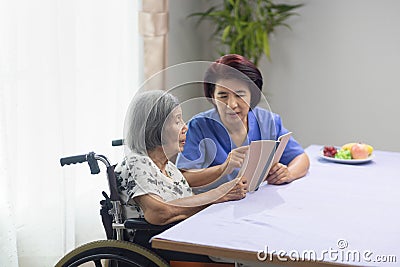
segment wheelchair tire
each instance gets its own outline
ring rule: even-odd
[[[80,266],[85,263],[89,262],[93,262],[95,267],[102,266],[151,266],[168,267],[169,265],[166,261],[156,254],[143,247],[136,244],[124,241],[110,240],[99,240],[101,241],[96,241],[85,244],[73,250],[64,256],[55,266],[58,267],[71,267]],[[120,263],[118,264],[114,264],[112,263]]]

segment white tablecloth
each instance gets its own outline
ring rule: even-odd
[[[303,178],[286,185],[279,186],[263,184],[258,191],[248,194],[244,200],[223,203],[211,206],[174,227],[157,236],[157,238],[173,241],[255,252],[266,250],[270,253],[274,251],[293,258],[299,257],[309,259],[315,259],[342,264],[366,266],[397,266],[400,262],[400,153],[376,151],[374,161],[359,165],[348,165],[329,162],[318,157],[321,146],[312,145],[305,150],[311,161],[309,173]],[[381,262],[397,260],[397,263]]]

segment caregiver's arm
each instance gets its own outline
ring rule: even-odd
[[[307,174],[310,164],[309,159],[306,153],[302,153],[293,159],[287,166],[280,163],[277,163],[272,167],[266,180],[267,180],[269,184],[279,184],[288,183],[300,178]]]

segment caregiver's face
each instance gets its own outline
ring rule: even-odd
[[[216,82],[216,84],[213,97],[215,100],[216,107],[221,119],[224,124],[236,124],[240,122],[245,123],[247,128],[247,117],[250,107],[251,93],[249,88],[247,84],[243,81],[236,79],[221,79]]]

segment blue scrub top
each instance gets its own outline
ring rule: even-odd
[[[212,109],[207,111],[200,113],[193,117],[188,124],[188,131],[186,135],[186,141],[183,152],[178,155],[176,164],[179,169],[200,169],[222,164],[226,161],[229,152],[237,147],[231,139],[227,130],[221,121],[218,113],[216,109]],[[249,145],[251,141],[262,140],[277,140],[280,136],[289,132],[283,126],[279,115],[262,108],[256,107],[248,112],[248,135],[242,146]],[[297,156],[305,152],[295,139],[291,137],[280,160],[281,163],[287,165]],[[236,178],[240,168],[236,168],[233,172],[210,184],[199,187],[194,187],[193,190],[196,194],[207,191]]]

